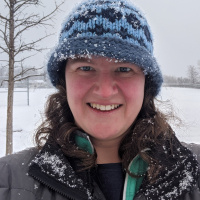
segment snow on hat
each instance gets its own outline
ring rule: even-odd
[[[47,68],[52,84],[55,86],[59,84],[59,80],[60,72],[65,66],[67,58],[74,58],[78,56],[86,56],[90,55],[107,57],[116,59],[127,62],[133,63],[142,68],[146,76],[150,81],[151,95],[156,96],[159,92],[163,81],[161,72],[156,60],[153,55],[153,40],[149,25],[144,17],[134,5],[125,0],[88,0],[83,2],[69,15],[64,23],[61,31],[58,45],[56,46],[49,59]]]

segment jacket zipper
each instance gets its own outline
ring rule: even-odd
[[[28,174],[30,175],[35,179],[39,181],[41,183],[45,185],[52,190],[66,197],[70,200],[76,200],[76,199],[69,196],[56,189],[52,187],[47,183],[43,181],[37,177],[30,173]]]

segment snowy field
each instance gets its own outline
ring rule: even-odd
[[[14,152],[16,152],[29,147],[34,146],[33,136],[35,130],[40,123],[43,116],[44,105],[49,94],[53,93],[55,89],[30,89],[30,106],[27,105],[27,92],[15,92],[14,95],[14,141],[13,146]],[[183,120],[184,126],[180,127],[175,127],[173,126],[179,139],[186,142],[193,143],[200,143],[200,89],[176,88],[164,87],[159,98],[164,101],[169,100],[172,105],[174,109],[176,114]],[[7,95],[6,90],[1,88],[0,91],[0,157],[5,156],[6,130],[6,113]],[[17,89],[17,91],[21,91],[25,89]]]

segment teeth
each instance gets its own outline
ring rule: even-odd
[[[100,110],[105,111],[106,110],[106,106],[102,105],[100,105]]]
[[[101,105],[93,103],[90,103],[90,106],[95,109],[97,109],[103,111],[109,111],[117,108],[121,105],[118,104],[106,105]]]
[[[106,108],[106,110],[111,110],[111,105],[107,105]]]

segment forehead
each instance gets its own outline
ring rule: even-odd
[[[109,66],[112,67],[128,67],[134,69],[134,71],[141,72],[143,72],[143,69],[140,67],[132,63],[124,61],[125,60],[120,60],[113,58],[98,56],[89,56],[85,57],[81,56],[77,56],[77,57],[70,58],[68,59],[66,64],[66,68],[70,66],[73,67],[71,66],[79,64],[83,65],[86,64],[86,65],[90,64],[93,68],[94,66],[102,68],[103,67],[108,68]]]
[[[86,57],[78,56],[74,58],[69,58],[67,62],[71,64],[79,62],[85,62],[93,64],[103,62],[113,64],[111,63],[116,64],[120,63],[119,64],[123,63],[126,64],[131,64],[131,63],[121,60],[120,60],[113,58],[98,56],[88,56]]]

